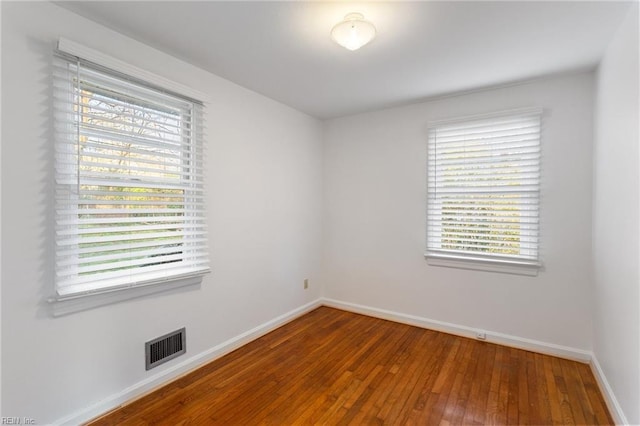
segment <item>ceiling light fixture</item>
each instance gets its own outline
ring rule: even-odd
[[[370,42],[376,36],[376,28],[371,22],[364,20],[364,16],[359,13],[350,13],[345,16],[343,21],[334,26],[331,32],[332,39],[338,44],[352,51],[356,50]]]

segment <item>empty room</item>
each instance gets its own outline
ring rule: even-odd
[[[639,3],[635,1],[425,1],[421,2],[191,1],[1,1],[0,257],[0,423],[27,425],[329,425],[640,424],[640,134]]]

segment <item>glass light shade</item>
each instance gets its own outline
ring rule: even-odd
[[[370,42],[375,37],[376,33],[375,27],[371,22],[364,20],[364,16],[359,13],[351,13],[346,15],[344,20],[333,27],[331,34],[332,39],[338,44],[351,51],[356,50]]]

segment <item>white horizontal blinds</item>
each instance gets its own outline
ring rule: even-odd
[[[428,177],[427,254],[537,262],[538,254],[541,111],[528,111],[484,119],[437,125],[430,128],[428,143]]]
[[[148,284],[174,278],[198,275],[208,271],[208,261],[203,188],[203,107],[197,102],[155,89],[118,74],[64,55],[56,55],[54,62],[54,103],[56,144],[56,288],[61,296]]]

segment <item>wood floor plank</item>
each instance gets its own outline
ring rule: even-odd
[[[612,420],[603,397],[599,390],[597,383],[588,365],[579,363],[575,365],[579,372],[582,379],[585,391],[587,394],[592,407],[595,420],[592,424],[613,424]]]
[[[537,380],[538,384],[538,409],[537,413],[541,419],[541,424],[549,425],[553,423],[551,411],[551,405],[554,401],[549,398],[549,393],[547,383],[547,378],[544,361],[547,358],[541,354],[534,354],[535,359]]]
[[[575,422],[578,424],[589,424],[585,415],[585,412],[589,412],[591,409],[591,405],[588,400],[587,396],[578,373],[573,364],[565,362],[561,362],[561,373],[565,380],[568,389],[575,389],[575,392],[567,393],[567,397],[574,416]]]
[[[526,423],[519,419],[519,397],[520,395],[518,383],[519,358],[517,350],[518,349],[510,348],[509,355],[509,363],[508,392],[507,415],[507,424],[522,424]]]
[[[493,368],[496,358],[497,350],[498,346],[486,343],[482,343],[483,347],[483,353],[486,354],[485,363],[480,376],[478,376],[473,380],[481,382],[477,396],[474,400],[475,411],[472,415],[474,419],[473,423],[481,425],[486,423],[485,419],[487,415],[488,400],[490,395],[490,390],[491,380],[493,373]]]
[[[536,372],[535,358],[535,354],[531,352],[525,353],[526,361],[526,374],[524,380],[526,381],[527,387],[528,404],[526,410],[523,406],[521,414],[528,417],[528,424],[538,425],[539,424],[545,424],[542,414],[540,412],[540,407],[538,399],[538,380]]]
[[[483,344],[479,343],[475,345],[473,358],[475,359],[475,368],[473,374],[466,379],[469,383],[469,393],[463,417],[459,424],[471,425],[475,423],[475,411],[479,409],[479,401],[480,387],[483,382],[484,371],[487,355],[487,351],[484,350]]]
[[[487,403],[485,409],[484,424],[500,424],[501,406],[507,402],[502,400],[499,391],[503,366],[504,348],[500,347],[496,347],[496,353],[493,365],[490,367],[492,371],[490,385],[488,391]]]
[[[561,397],[557,385],[553,369],[553,357],[545,357],[543,361],[545,369],[544,370],[546,381],[551,412],[552,421],[554,425],[563,425],[565,422],[561,405]]]
[[[515,387],[514,391],[518,393],[518,416],[520,424],[532,424],[529,418],[529,387],[527,383],[527,374],[529,362],[526,354],[521,358],[516,350],[513,355],[517,362],[517,367],[515,373]]]
[[[462,377],[462,383],[459,395],[454,407],[451,408],[454,412],[451,416],[450,422],[453,424],[464,424],[463,419],[466,412],[470,397],[472,384],[475,382],[474,377],[476,373],[480,356],[481,345],[474,342],[472,342],[470,351],[465,354],[465,364],[464,369],[459,370]]]
[[[321,307],[135,401],[94,420],[90,425],[282,425],[305,424],[336,425],[383,425],[582,424],[613,424],[612,419],[588,365],[355,314],[326,307]]]
[[[441,422],[447,422],[454,425],[460,424],[460,419],[464,413],[466,406],[465,387],[464,385],[465,375],[471,364],[471,360],[472,350],[467,350],[467,348],[473,348],[475,341],[467,340],[468,347],[463,349],[460,351],[461,356],[458,360],[458,364],[453,385],[445,406]]]
[[[560,398],[560,408],[563,420],[563,424],[576,424],[576,419],[574,416],[572,408],[569,402],[568,392],[565,379],[561,367],[560,359],[555,357],[552,361],[553,371],[559,398]]]

